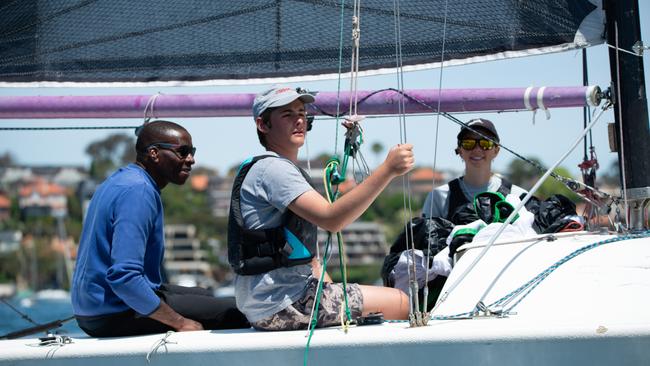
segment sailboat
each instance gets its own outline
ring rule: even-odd
[[[46,345],[35,339],[0,341],[0,361],[16,365],[29,365],[43,362],[70,365],[93,363],[135,365],[149,361],[160,365],[217,363],[222,364],[398,364],[414,362],[466,365],[488,364],[637,365],[650,363],[650,241],[648,237],[647,205],[650,199],[650,150],[648,121],[639,30],[638,4],[634,0],[578,1],[492,2],[471,1],[371,2],[362,2],[363,23],[380,30],[388,18],[414,38],[407,40],[392,31],[372,45],[360,48],[359,73],[383,72],[386,68],[410,69],[569,50],[606,42],[610,47],[612,88],[551,89],[545,88],[482,91],[473,99],[468,92],[386,90],[381,93],[356,94],[367,103],[358,105],[361,114],[399,113],[451,113],[470,110],[544,110],[559,102],[561,107],[612,104],[616,121],[614,127],[623,181],[625,210],[615,232],[605,229],[502,239],[496,234],[487,240],[465,245],[425,326],[416,326],[407,322],[387,322],[375,325],[316,329],[308,344],[307,331],[261,332],[250,330],[188,332],[102,340],[90,338],[48,339]],[[331,61],[339,51],[338,38],[325,42],[324,35],[339,36],[335,15],[350,13],[352,4],[306,1],[184,2],[182,12],[172,1],[136,2],[127,14],[98,1],[28,2],[31,6],[3,5],[2,11],[16,10],[8,23],[33,19],[24,26],[14,26],[6,42],[31,46],[0,58],[0,76],[5,83],[44,85],[102,82],[133,84],[152,82],[238,83],[244,80],[289,81],[308,76],[316,78],[341,71]],[[199,96],[21,97],[0,99],[1,118],[137,117],[152,107],[158,117],[195,117],[216,114],[230,116],[248,113],[253,95]],[[320,93],[324,100],[312,114],[337,114],[336,105],[345,111],[350,95]],[[63,44],[56,43],[64,29],[49,23],[60,18],[67,25],[76,13],[85,20],[83,32],[71,34]],[[173,29],[177,38],[166,52],[147,54],[146,33],[154,43]],[[124,28],[108,36],[92,26],[105,18]],[[192,31],[208,32],[220,49],[211,53]],[[516,105],[478,105],[515,93]],[[148,33],[123,23],[123,18],[149,21]],[[457,42],[444,42],[430,33],[448,34]],[[179,38],[188,44],[188,55],[179,55]],[[401,62],[387,61],[387,53],[401,53]],[[433,22],[442,32],[426,31]],[[20,36],[25,29],[40,36]],[[209,26],[223,19],[222,29]],[[514,25],[531,24],[531,28],[518,29]],[[561,29],[552,35],[545,33],[550,28]],[[94,56],[94,62],[84,58],[86,52]],[[339,27],[349,33],[352,25]],[[26,49],[35,49],[36,58]]]

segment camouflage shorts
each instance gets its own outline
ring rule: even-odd
[[[316,278],[312,278],[308,284],[306,292],[302,298],[283,310],[267,318],[252,323],[253,327],[260,330],[268,330],[272,331],[281,330],[294,330],[307,329],[310,318],[314,300],[317,291],[318,281]],[[344,301],[343,294],[343,285],[339,283],[323,283],[323,288],[320,303],[319,303],[317,327],[324,327],[336,325],[341,323],[340,317],[341,305]],[[348,305],[353,319],[361,316],[363,305],[363,296],[360,288],[358,284],[347,284]]]

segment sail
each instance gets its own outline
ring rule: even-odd
[[[3,2],[0,6],[0,83],[5,86],[68,85],[72,83],[102,83],[146,85],[202,83],[221,84],[285,81],[289,78],[312,79],[332,77],[339,74],[339,58],[344,73],[349,70],[351,52],[352,6],[350,1],[330,0],[256,0],[252,1],[172,0],[141,1],[123,0],[22,0]],[[505,0],[416,0],[410,1],[362,0],[360,12],[360,70],[366,73],[380,73],[395,67],[397,43],[401,51],[402,63],[407,69],[437,67],[442,59],[446,64],[459,64],[573,49],[603,43],[604,16],[598,0],[545,0],[527,1]]]

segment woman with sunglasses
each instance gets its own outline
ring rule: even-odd
[[[424,217],[442,217],[450,220],[456,211],[467,203],[472,202],[476,194],[487,191],[503,193],[503,195],[514,194],[518,197],[523,193],[527,193],[524,189],[512,184],[506,179],[493,174],[491,169],[492,163],[499,153],[499,136],[493,123],[487,119],[477,118],[469,121],[461,130],[457,136],[458,143],[455,151],[465,163],[465,174],[461,177],[454,179],[447,184],[436,188],[426,198],[422,211]]]

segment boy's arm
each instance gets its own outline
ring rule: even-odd
[[[405,144],[392,147],[386,159],[366,180],[331,204],[315,190],[308,191],[297,198],[287,207],[299,216],[331,232],[337,232],[358,218],[363,213],[390,182],[395,177],[405,174],[413,168],[414,158],[411,144]]]

